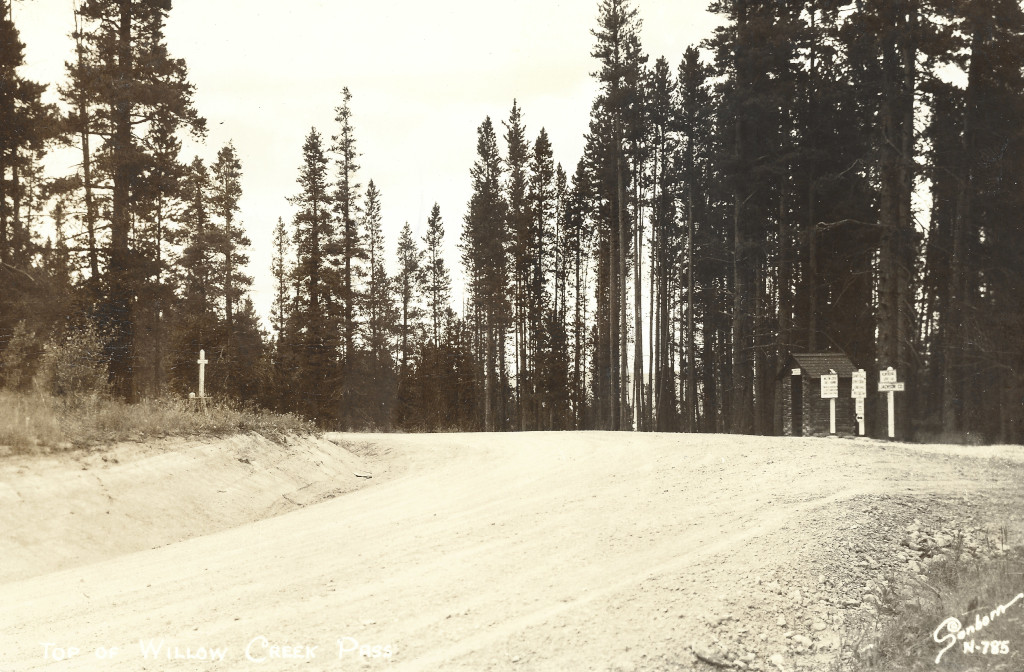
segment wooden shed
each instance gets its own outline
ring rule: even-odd
[[[830,436],[830,401],[821,397],[821,376],[827,374],[837,374],[839,386],[836,402],[836,436],[855,436],[857,432],[855,401],[851,398],[852,376],[856,369],[851,361],[844,353],[831,351],[815,353],[795,353],[790,355],[779,374],[779,379],[782,415],[781,427],[783,436]]]

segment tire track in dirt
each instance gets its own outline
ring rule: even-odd
[[[58,637],[88,645],[137,646],[137,638],[159,635],[175,641],[224,643],[234,654],[216,669],[253,669],[240,653],[255,634],[320,645],[323,653],[341,635],[396,648],[393,661],[315,661],[316,669],[515,669],[548,670],[599,669],[629,647],[662,657],[676,656],[707,614],[721,609],[719,596],[741,593],[737,578],[754,568],[789,565],[801,572],[808,540],[828,530],[804,529],[807,519],[822,519],[854,498],[877,494],[1011,494],[1021,467],[886,449],[873,444],[817,440],[572,433],[568,434],[339,437],[373,464],[374,486],[275,518],[135,555],[0,586],[0,622],[17,623],[0,652],[0,669],[14,661],[17,669],[94,669],[95,661],[43,662],[34,644],[42,637]],[[111,662],[105,670],[137,670],[145,663],[138,656]],[[306,661],[280,660],[262,670],[312,669]],[[150,669],[191,669],[187,662],[161,660]],[[667,587],[685,583],[686,592],[666,593]]]
[[[628,591],[653,578],[681,571],[721,555],[740,544],[776,531],[785,524],[795,521],[798,515],[844,500],[870,493],[865,489],[850,489],[818,499],[773,510],[770,516],[758,519],[757,524],[730,532],[724,536],[692,533],[679,539],[680,544],[699,547],[680,556],[659,559],[653,566],[631,571],[632,557],[608,567],[601,578],[610,580],[598,590],[588,590],[586,595],[519,615],[484,633],[463,639],[446,647],[394,665],[391,669],[412,671],[419,670],[454,669],[451,665],[461,663],[470,669],[479,664],[478,660],[459,660],[482,651],[494,650],[495,644],[527,629],[547,622],[554,617],[567,612],[581,610],[599,600],[606,600],[617,593]],[[732,523],[742,517],[740,511],[728,519]],[[614,579],[624,575],[628,578]]]

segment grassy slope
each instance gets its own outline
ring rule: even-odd
[[[945,637],[974,624],[998,606],[1009,602],[1024,591],[1024,547],[1007,548],[1001,543],[994,557],[979,560],[961,552],[959,544],[955,543],[949,552],[925,571],[926,581],[892,581],[881,602],[873,636],[869,636],[845,670],[932,670],[940,668],[947,672],[990,670],[1007,672],[1024,669],[1024,609],[1017,603],[980,632],[964,639],[977,645],[973,651],[966,651],[962,640],[952,642]],[[953,643],[937,663],[936,657],[948,643]],[[1005,642],[1001,647],[990,647],[992,642]],[[958,622],[945,629],[953,618]]]
[[[291,415],[280,415],[225,401],[211,402],[206,412],[197,409],[186,400],[168,398],[146,400],[133,406],[97,394],[60,398],[39,394],[23,394],[0,390],[0,453],[21,453],[42,450],[61,450],[133,439],[181,435],[223,435],[237,433],[255,432],[269,438],[289,434],[313,433],[315,429],[312,423]]]

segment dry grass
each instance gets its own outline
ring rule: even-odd
[[[840,667],[845,670],[941,670],[945,672],[965,672],[969,670],[1024,670],[1024,600],[1020,600],[982,630],[965,638],[969,644],[973,639],[976,649],[972,652],[966,651],[962,640],[945,639],[950,631],[939,628],[955,617],[964,629],[988,615],[997,607],[1008,603],[1024,591],[1024,547],[1008,548],[1008,529],[1004,526],[1001,538],[992,540],[994,556],[981,561],[963,552],[962,539],[958,539],[945,561],[931,564],[925,572],[926,581],[891,578],[881,600],[878,617],[868,630],[871,634],[858,642],[853,659]],[[1007,642],[1008,652],[989,652],[991,642]],[[940,663],[935,660],[941,652]],[[946,644],[952,644],[945,653]]]
[[[205,412],[185,400],[168,398],[145,400],[132,406],[98,394],[80,395],[59,398],[37,393],[16,393],[0,390],[0,452],[20,453],[42,451],[65,450],[75,447],[112,443],[125,440],[140,440],[151,437],[201,435],[222,435],[253,432],[272,438],[289,434],[316,433],[313,424],[296,416],[275,414],[228,401],[211,401]]]

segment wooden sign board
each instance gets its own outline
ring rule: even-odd
[[[879,378],[880,383],[897,383],[897,373],[891,366],[885,370],[880,371]]]
[[[823,374],[821,377],[821,399],[833,399],[838,398],[838,374]]]
[[[863,399],[867,396],[866,392],[867,386],[866,371],[862,370],[853,372],[852,377],[851,397],[855,399]]]
[[[901,392],[905,391],[905,382],[880,382],[878,385],[878,392]]]

